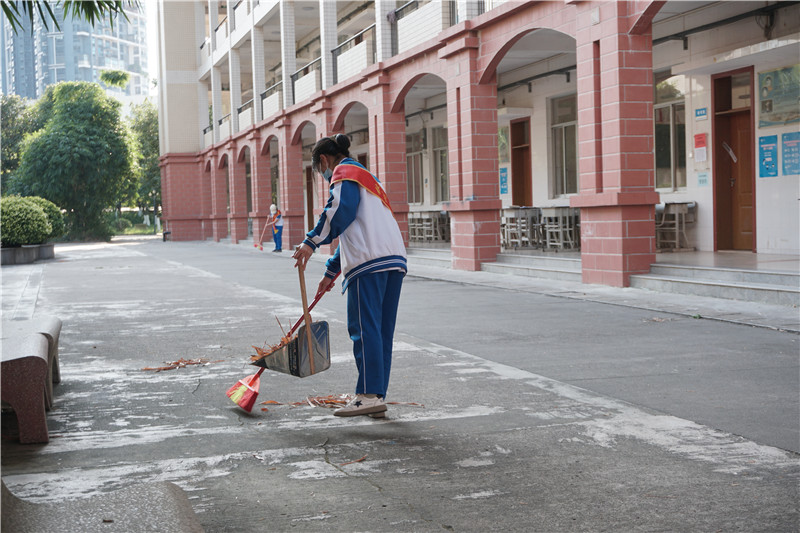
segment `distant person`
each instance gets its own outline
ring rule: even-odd
[[[358,373],[354,399],[333,413],[337,416],[372,415],[386,411],[385,397],[388,389],[392,358],[392,346],[402,281],[407,270],[406,252],[402,236],[391,209],[387,195],[377,178],[359,163],[351,158],[349,152],[350,141],[344,134],[319,139],[312,151],[312,168],[330,182],[330,194],[327,204],[316,225],[293,255],[297,266],[305,268],[308,260],[317,248],[339,238],[339,244],[334,254],[326,263],[327,269],[318,287],[317,294],[328,292],[333,288],[333,278],[340,272],[344,274],[343,289],[347,295],[347,322]]]
[[[268,221],[265,227],[273,226],[273,239],[275,247],[272,252],[282,252],[282,232],[284,223],[283,222],[281,213],[275,204],[271,204],[270,209],[270,214],[267,220]]]

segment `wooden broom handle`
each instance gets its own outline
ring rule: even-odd
[[[314,351],[312,342],[311,319],[310,313],[308,307],[306,288],[304,276],[304,265],[298,265],[298,269],[300,286],[303,309],[306,328],[307,343],[309,354],[310,373],[315,374]]]

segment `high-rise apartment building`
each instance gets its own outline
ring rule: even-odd
[[[481,270],[509,251],[572,251],[584,282],[628,286],[633,275],[649,272],[659,250],[743,251],[767,254],[800,254],[800,211],[797,200],[800,165],[800,58],[800,5],[790,1],[570,1],[467,0],[365,1],[297,0],[159,1],[159,86],[164,214],[173,239],[256,239],[274,201],[285,219],[284,242],[299,244],[325,203],[328,188],[310,169],[310,148],[320,137],[341,132],[351,137],[351,155],[366,164],[383,182],[408,246],[437,247],[449,254],[453,269]]]
[[[32,99],[40,98],[47,86],[64,81],[87,81],[100,83],[100,75],[103,70],[119,70],[127,72],[130,78],[126,88],[105,88],[109,93],[126,100],[135,101],[148,95],[150,88],[150,79],[148,67],[146,21],[145,10],[149,3],[141,2],[141,10],[125,9],[127,17],[117,16],[113,24],[105,17],[93,26],[86,22],[63,17],[63,10],[59,5],[53,8],[61,28],[48,21],[47,27],[36,12],[32,30],[26,18],[17,34],[13,32],[7,20],[2,20],[3,75],[3,91]]]

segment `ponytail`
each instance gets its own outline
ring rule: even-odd
[[[349,150],[350,144],[350,140],[346,135],[338,133],[332,136],[321,138],[315,145],[312,151],[312,169],[318,171],[319,167],[320,155],[326,155],[338,158],[343,157],[350,157]]]

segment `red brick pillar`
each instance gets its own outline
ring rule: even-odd
[[[246,161],[243,153],[240,161],[239,156],[241,150],[234,141],[231,145],[230,155],[232,164],[229,167],[230,189],[230,204],[231,208],[229,213],[231,240],[233,244],[238,244],[239,241],[247,238],[248,234],[248,230],[247,223],[249,214],[247,210],[246,185]]]
[[[474,271],[480,270],[482,262],[494,262],[500,250],[500,211],[497,136],[497,83],[479,84],[478,69],[471,67],[477,60],[479,42],[477,37],[468,34],[439,51],[439,58],[447,61],[448,156],[450,176],[450,201],[444,204],[451,215],[451,239],[452,265],[454,269]]]
[[[370,148],[369,158],[371,171],[378,177],[387,193],[396,219],[400,228],[405,244],[408,245],[408,214],[406,165],[405,116],[402,108],[396,112],[392,112],[391,106],[394,99],[391,94],[388,76],[379,74],[362,84],[362,88],[368,95],[365,101],[375,103],[368,107]]]
[[[209,213],[203,213],[203,188],[202,183],[203,173],[196,154],[179,154],[173,153],[162,156],[160,164],[161,170],[162,219],[165,223],[171,239],[183,241],[203,239],[203,217]]]
[[[296,144],[292,144],[292,126],[286,119],[282,119],[277,125],[280,130],[280,146],[279,169],[280,195],[278,207],[281,211],[284,224],[282,236],[282,248],[291,252],[297,245],[301,243],[305,235],[304,228],[305,209],[303,191],[304,179],[304,173],[302,165],[302,148],[300,138]]]
[[[269,143],[265,143],[262,151],[261,139],[257,129],[247,137],[253,145],[251,168],[252,182],[252,211],[250,215],[253,219],[253,240],[255,245],[271,240],[271,231],[264,232],[264,227],[267,222],[271,200],[271,177]]]
[[[621,287],[629,286],[631,274],[648,272],[655,259],[654,207],[659,197],[654,188],[653,132],[652,37],[650,31],[633,35],[629,33],[631,3],[627,2],[589,3],[578,15],[577,42],[577,61],[580,191],[570,202],[573,207],[580,207],[582,275],[583,282],[604,284]]]
[[[212,231],[212,237],[215,243],[228,236],[227,188],[227,178],[229,158],[224,150],[213,149],[210,153],[211,159],[211,187],[212,211],[211,215]],[[220,168],[221,163],[225,166]]]

